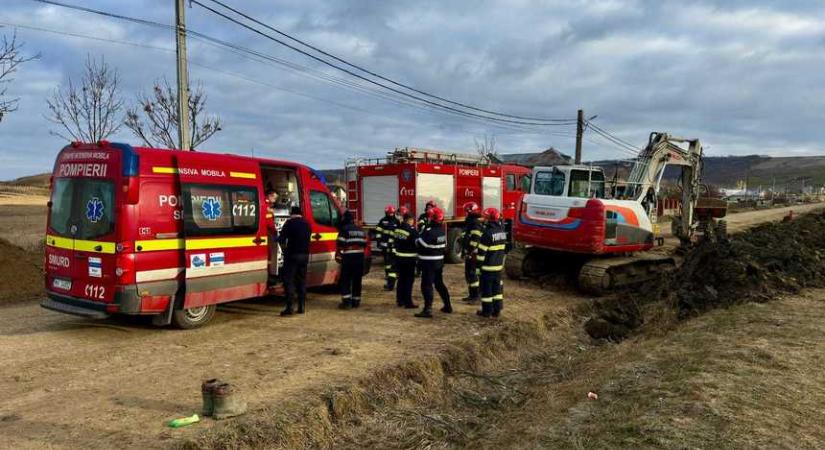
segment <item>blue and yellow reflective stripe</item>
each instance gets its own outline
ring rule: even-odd
[[[481,270],[490,272],[501,271],[504,267],[503,265],[499,265],[497,266],[482,266]]]
[[[338,237],[339,233],[337,232],[326,232],[322,233],[316,233],[320,235],[320,239],[318,239],[315,241],[327,241],[336,240]],[[315,240],[314,238],[312,239]]]
[[[473,229],[475,230],[471,230],[470,235],[482,236],[483,232],[480,230]]]

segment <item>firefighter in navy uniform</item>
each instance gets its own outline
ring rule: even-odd
[[[507,234],[500,220],[500,212],[494,208],[489,208],[484,211],[484,217],[487,223],[478,245],[478,261],[481,271],[480,283],[482,308],[476,314],[485,317],[498,317],[503,307],[503,301],[502,272],[504,267],[507,242]]]
[[[340,280],[339,284],[342,298],[339,308],[346,309],[359,308],[361,300],[362,280],[364,271],[365,253],[367,242],[367,233],[355,223],[352,211],[346,211],[343,215],[337,242],[335,259],[341,264]]]
[[[484,228],[481,218],[481,211],[478,204],[474,202],[469,202],[464,205],[465,215],[465,219],[462,231],[461,242],[462,254],[465,266],[465,279],[468,285],[468,296],[461,300],[471,304],[478,302],[480,298],[479,291],[480,284],[479,277],[479,271],[477,261],[478,244]]]
[[[430,222],[430,218],[432,213],[432,209],[436,207],[436,204],[434,200],[430,200],[425,204],[425,209],[418,217],[416,225],[417,232],[420,234],[429,226]],[[421,270],[420,263],[418,263],[416,267],[416,276],[420,276]]]
[[[409,309],[417,308],[417,305],[413,303],[412,296],[416,267],[418,255],[416,242],[419,236],[415,226],[415,217],[403,206],[398,210],[402,218],[401,223],[395,231],[394,260],[398,277],[396,289],[396,300],[397,306]]]
[[[382,251],[385,274],[385,283],[384,290],[389,291],[393,290],[396,282],[397,276],[394,269],[393,258],[393,245],[395,230],[399,226],[399,221],[395,214],[396,210],[393,205],[387,205],[385,209],[385,216],[380,220],[376,226],[376,237],[379,247]]]
[[[306,289],[306,280],[310,251],[311,226],[303,216],[300,207],[291,207],[290,217],[284,224],[277,239],[284,255],[283,279],[285,286],[287,300],[285,309],[281,312],[281,316],[289,316],[293,314],[293,300],[297,297],[298,306],[297,313],[303,315],[305,311]]]
[[[418,258],[421,271],[421,291],[425,302],[422,311],[415,314],[416,317],[425,318],[431,318],[434,295],[433,288],[438,291],[443,303],[442,312],[447,313],[453,313],[451,305],[449,292],[443,280],[443,268],[446,249],[446,237],[443,226],[444,214],[439,208],[435,207],[431,210],[430,224],[419,237],[417,241],[418,249]]]

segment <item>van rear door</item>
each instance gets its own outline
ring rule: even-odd
[[[68,147],[62,151],[55,166],[52,183],[52,194],[49,211],[46,251],[47,290],[68,297],[101,303],[101,310],[109,311],[104,307],[114,301],[116,277],[115,273],[116,259],[118,196],[122,195],[117,187],[121,180],[122,151],[105,144],[95,146]]]

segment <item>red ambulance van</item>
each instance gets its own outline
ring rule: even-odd
[[[297,163],[233,155],[140,148],[103,141],[97,144],[74,143],[59,152],[52,174],[45,253],[45,285],[48,297],[41,306],[65,313],[101,318],[114,314],[153,315],[155,324],[191,328],[203,325],[212,318],[217,304],[279,292],[277,243],[267,237],[267,209],[264,192],[273,188],[280,196],[273,213],[277,226],[288,218],[290,206],[299,206],[313,229],[307,286],[336,284],[340,270],[334,259],[337,225],[341,211],[326,186],[323,176],[306,166]]]

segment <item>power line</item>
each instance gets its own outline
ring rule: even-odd
[[[613,134],[589,121],[586,124],[590,127],[597,133],[610,140],[618,145],[626,148],[635,153],[639,153],[640,149],[628,142],[618,137]]]
[[[280,43],[325,64],[343,71],[372,84],[413,99],[423,103],[415,103],[416,106],[434,109],[439,108],[444,112],[461,115],[467,118],[490,121],[497,126],[506,126],[525,131],[527,126],[561,126],[570,124],[559,123],[548,124],[509,120],[485,116],[457,109],[414,96],[374,81],[337,66],[305,52],[244,24],[193,0],[200,6],[210,10],[223,17],[263,36]],[[175,27],[157,22],[74,5],[52,0],[31,0],[38,3],[62,7],[126,21],[171,31],[175,31]],[[218,39],[188,28],[186,32],[194,38],[198,38],[222,46],[263,58],[279,64],[284,64],[300,71],[304,70],[311,71],[314,70]],[[364,92],[368,87],[342,79],[334,79],[333,84],[347,84],[352,88]],[[370,90],[373,95],[378,95],[389,101],[400,102],[410,106],[409,100],[396,99],[387,97],[386,93]],[[322,77],[331,77],[327,74],[320,72]]]
[[[492,117],[458,109],[453,107],[432,101],[425,98],[414,95],[381,83],[361,75],[337,64],[328,61],[257,29],[223,13],[201,3],[197,0],[190,0],[190,2],[199,6],[223,18],[292,50],[302,54],[314,60],[348,74],[349,75],[398,94],[414,99],[420,102],[451,111],[455,113],[467,116],[476,117],[492,121],[524,125],[539,126],[551,126],[566,125],[568,124],[531,122],[520,120]]]
[[[401,83],[358,65],[352,63],[293,36],[277,29],[272,26],[261,21],[218,0],[208,0],[252,22],[262,26],[292,41],[300,44],[334,60],[399,87],[404,88],[417,93],[458,106],[472,110],[489,114],[514,119],[535,121],[539,122],[574,123],[574,119],[563,119],[532,117],[515,115],[488,110],[452,100],[420,90],[409,85]],[[192,1],[196,4],[214,12],[216,11],[201,4],[197,1]]]

